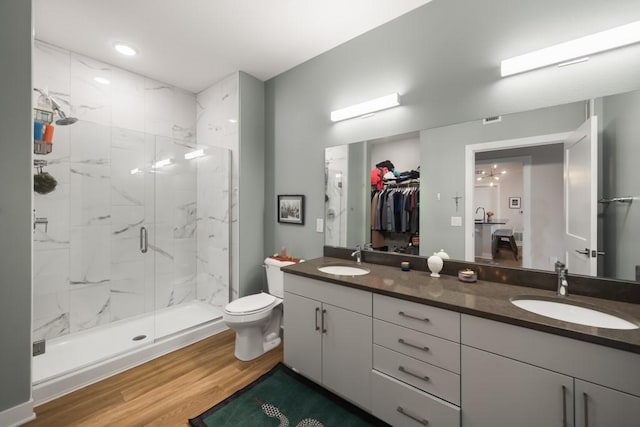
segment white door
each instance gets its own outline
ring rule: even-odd
[[[564,174],[564,237],[565,263],[570,273],[596,276],[597,270],[597,134],[597,117],[593,116],[581,125],[564,143],[564,159],[565,163]]]

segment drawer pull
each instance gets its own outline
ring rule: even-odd
[[[428,376],[413,372],[409,370],[408,370],[403,366],[399,366],[398,369],[399,371],[409,375],[420,379],[425,381],[429,381],[430,379]]]
[[[424,318],[409,314],[408,314],[403,311],[399,311],[398,313],[401,317],[402,316],[409,318],[426,322],[429,322],[429,318]]]
[[[429,347],[425,346],[419,346],[421,345],[411,343],[406,341],[402,338],[398,339],[398,342],[407,346],[411,347],[427,352],[429,351]]]
[[[397,412],[402,413],[400,414],[404,415],[425,426],[429,424],[428,420],[421,418],[406,411],[403,407],[399,406],[397,408]]]

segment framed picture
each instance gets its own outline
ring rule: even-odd
[[[286,223],[302,225],[304,224],[304,195],[277,195],[277,209],[278,207],[277,217],[279,223]]]
[[[509,208],[512,209],[520,209],[521,207],[521,198],[519,197],[509,197]]]

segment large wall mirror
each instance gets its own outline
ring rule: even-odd
[[[325,154],[325,245],[348,247],[366,243],[378,250],[413,253],[427,256],[443,248],[453,259],[541,270],[553,270],[556,261],[567,263],[569,272],[639,282],[640,263],[640,90],[594,99],[425,130],[409,134],[327,148]],[[378,188],[372,186],[372,176],[380,162],[393,162],[395,176],[411,171],[419,173],[406,180],[390,180]],[[387,214],[397,213],[392,222],[389,216],[380,219],[380,192],[386,190]],[[412,210],[412,191],[419,196],[419,204]],[[392,192],[403,197],[389,198]]]

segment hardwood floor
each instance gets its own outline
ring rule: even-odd
[[[242,362],[234,358],[235,334],[231,329],[189,346],[34,408],[38,418],[24,426],[64,427],[69,426],[188,426],[187,419],[195,417],[268,371],[283,358],[282,345],[251,362]]]

